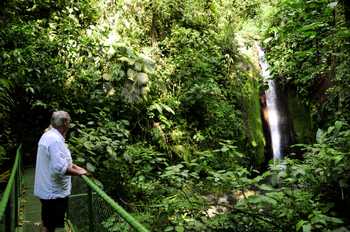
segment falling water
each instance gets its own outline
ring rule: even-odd
[[[269,70],[269,66],[266,60],[264,50],[257,44],[256,46],[258,50],[259,61],[261,68],[261,74],[264,79],[268,82],[268,89],[265,93],[266,97],[266,105],[268,113],[268,120],[271,139],[272,147],[272,151],[274,160],[279,160],[282,158],[281,147],[281,140],[280,121],[280,117],[278,109],[278,102],[276,86],[275,80],[272,80]]]

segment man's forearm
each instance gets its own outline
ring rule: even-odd
[[[79,175],[84,175],[88,172],[83,168],[79,167],[78,165],[73,164],[71,165],[67,168],[66,175],[70,175],[74,176]]]

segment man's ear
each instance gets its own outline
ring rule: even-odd
[[[70,120],[66,119],[64,121],[64,126],[67,127],[69,126],[69,121]]]

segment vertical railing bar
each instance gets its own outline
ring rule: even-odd
[[[15,212],[15,206],[16,208],[15,203],[15,182],[14,180],[14,184],[13,186],[11,195],[10,199],[11,211],[11,231],[14,231],[13,226],[14,228]]]
[[[100,188],[91,180],[86,176],[85,175],[81,176],[81,177],[89,187],[90,188],[97,193],[100,198],[101,198],[115,210],[117,214],[121,217],[138,232],[150,232],[131,215],[117,203]]]
[[[11,231],[15,232],[15,223],[16,211],[15,213],[16,205],[16,197],[15,193],[16,195],[15,188],[15,180],[14,183],[12,190],[11,199]]]
[[[19,160],[18,177],[18,197],[17,195],[18,203],[18,220],[19,218],[20,213],[21,199],[20,201],[22,194],[22,182],[21,178],[22,172],[22,159],[21,155]],[[18,226],[19,224],[19,220],[17,224]]]
[[[14,222],[13,224],[14,216],[14,184],[13,187],[12,187],[10,196],[9,203],[8,203],[10,207],[10,212],[9,216],[10,216],[9,226],[10,230],[8,231],[13,232],[13,226]]]
[[[88,203],[89,219],[89,232],[93,232],[95,231],[94,228],[95,230],[94,220],[93,203],[93,199],[92,192],[91,188],[88,188]]]
[[[18,189],[19,179],[19,173],[18,173],[20,165],[21,155],[21,144],[17,150],[14,164],[11,170],[10,176],[7,184],[0,201],[0,223],[2,223],[0,226],[1,231],[10,232],[15,231],[17,225],[18,219],[19,199],[18,201],[20,189]]]
[[[15,179],[14,192],[14,224],[16,228],[18,224],[18,208],[19,210],[18,203],[18,198],[19,200],[18,191],[19,193],[18,188],[18,181],[19,183],[18,176],[18,171],[17,171]]]
[[[5,189],[3,193],[3,195],[0,201],[0,219],[4,216],[4,212],[6,209],[13,187],[15,175],[18,167],[18,164],[21,151],[21,146],[18,147],[16,154],[15,162],[11,171],[10,177]]]
[[[8,202],[6,206],[4,218],[5,220],[5,230],[6,232],[11,231],[11,209],[10,202]]]
[[[22,192],[21,184],[22,185],[21,179],[22,171],[21,173],[22,163],[22,158],[20,154],[19,159],[17,172],[16,185],[16,212],[15,210],[16,216],[15,225],[16,229],[19,225],[20,217],[21,196]]]

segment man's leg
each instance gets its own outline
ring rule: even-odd
[[[64,222],[65,214],[67,210],[68,202],[68,197],[64,198],[61,198],[46,200],[41,199],[42,206],[42,210],[41,212],[43,228],[42,227],[42,232],[55,232],[56,227],[57,228],[64,228]]]
[[[55,229],[53,228],[49,229],[43,225],[41,229],[41,232],[55,232]]]
[[[42,227],[41,231],[44,232],[54,232],[55,230],[55,220],[54,222],[55,216],[54,214],[55,210],[55,202],[54,198],[53,200],[40,199],[42,206],[41,213],[42,223]]]
[[[60,230],[57,231],[63,231],[62,228],[64,229],[64,227],[65,215],[67,210],[68,204],[68,197],[64,198],[60,198],[56,199],[55,212],[55,220],[56,218],[55,224],[55,228]]]
[[[44,232],[48,232],[48,230],[45,226],[44,227],[42,223],[41,230],[39,231]]]

